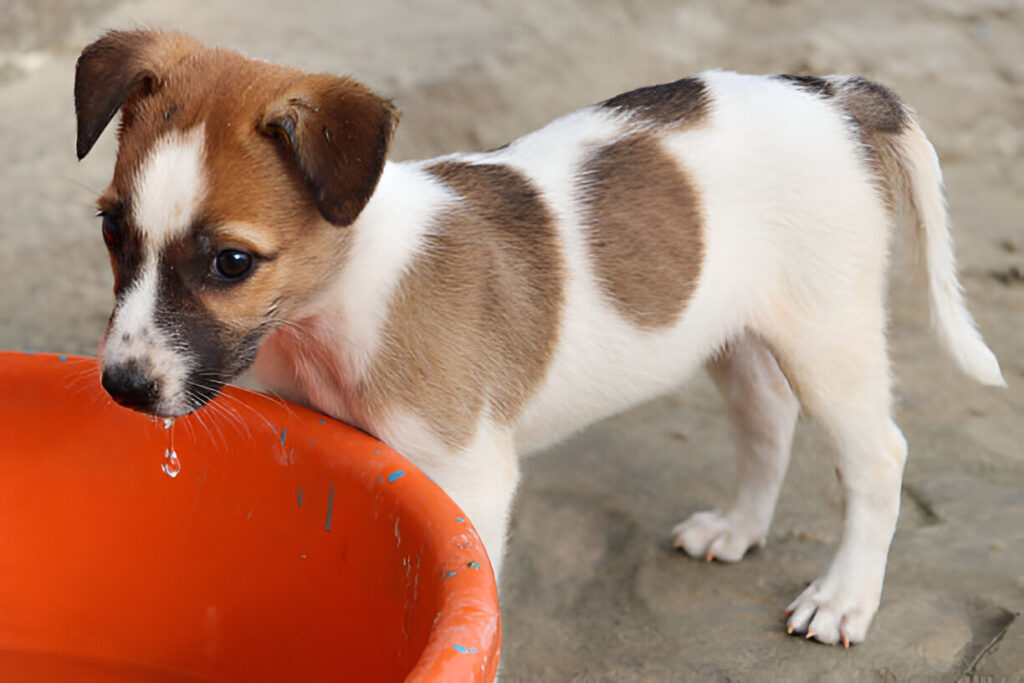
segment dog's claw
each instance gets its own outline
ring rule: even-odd
[[[813,629],[809,628],[805,636],[806,639],[811,639],[814,637],[814,633]]]
[[[844,630],[840,627],[840,634],[842,643],[845,649],[850,649],[850,642],[848,637]]]
[[[715,556],[714,552],[709,550],[707,553],[705,558],[706,562],[710,562],[714,560]]]
[[[793,635],[794,627],[792,623],[787,623],[787,627],[786,628],[787,634]]]
[[[793,614],[794,610],[792,609],[785,609],[783,613],[783,617],[787,619]]]

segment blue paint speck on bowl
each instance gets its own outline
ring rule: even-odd
[[[285,444],[286,436],[286,428],[282,427],[280,437],[280,441],[283,446]]]
[[[465,654],[476,653],[476,648],[474,647],[467,648],[459,644],[452,645],[456,651]]]
[[[389,475],[387,479],[388,482],[391,483],[395,481],[405,475],[404,470],[397,470]]]
[[[59,361],[63,362],[67,361],[68,357],[66,355],[62,355],[60,356],[59,357]]]
[[[464,523],[466,521],[464,517],[458,516],[456,517],[456,521],[460,523]]]
[[[335,490],[333,482],[330,486],[326,520],[325,527],[325,531],[330,531],[331,523],[332,519],[333,509],[334,492]]]
[[[453,570],[449,571],[443,575],[443,579],[446,579],[451,577],[455,575],[457,571]]]

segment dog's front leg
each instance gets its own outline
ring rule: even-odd
[[[453,454],[438,457],[436,453],[422,453],[414,446],[399,450],[425,471],[464,511],[480,536],[493,568],[495,576],[499,578],[511,508],[519,478],[519,466],[510,430],[501,426],[483,425],[470,445]]]

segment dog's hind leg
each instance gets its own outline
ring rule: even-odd
[[[737,470],[732,498],[724,508],[696,513],[673,529],[674,543],[691,556],[732,562],[741,559],[750,547],[762,543],[766,537],[788,463],[793,434],[799,410],[799,404],[769,348],[756,335],[746,334],[732,342],[715,358],[707,364],[708,371],[727,402],[737,444]]]
[[[884,309],[881,305],[865,305],[865,299],[848,298],[844,301],[833,300],[829,314],[804,319],[770,342],[805,412],[823,426],[838,450],[838,470],[844,499],[844,521],[838,549],[827,572],[813,583],[788,607],[788,632],[803,634],[826,643],[854,643],[862,640],[879,605],[888,553],[899,511],[902,475],[908,446],[891,418],[891,379],[886,349]]]

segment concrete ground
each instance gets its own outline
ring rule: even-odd
[[[983,389],[958,373],[930,334],[926,302],[900,254],[894,259],[891,304],[898,419],[910,444],[903,502],[880,611],[866,642],[848,651],[785,636],[780,611],[829,563],[839,531],[840,501],[830,453],[814,425],[802,423],[768,545],[734,566],[691,560],[670,548],[668,531],[685,516],[725,500],[733,466],[727,421],[715,391],[703,376],[679,392],[598,425],[526,463],[503,578],[504,680],[675,680],[679,679],[890,680],[1024,680],[1024,362],[1024,8],[1018,0],[917,0],[913,2],[790,0],[746,4],[737,0],[500,2],[489,0],[251,1],[0,0],[0,347],[93,354],[111,305],[109,270],[90,202],[109,179],[115,148],[109,130],[85,162],[74,161],[73,64],[81,48],[107,27],[175,27],[267,59],[357,76],[396,101],[404,113],[394,149],[398,159],[496,146],[564,112],[630,88],[716,67],[759,72],[858,72],[890,85],[914,106],[943,159],[962,275],[972,311],[1003,367],[1009,390]]]

